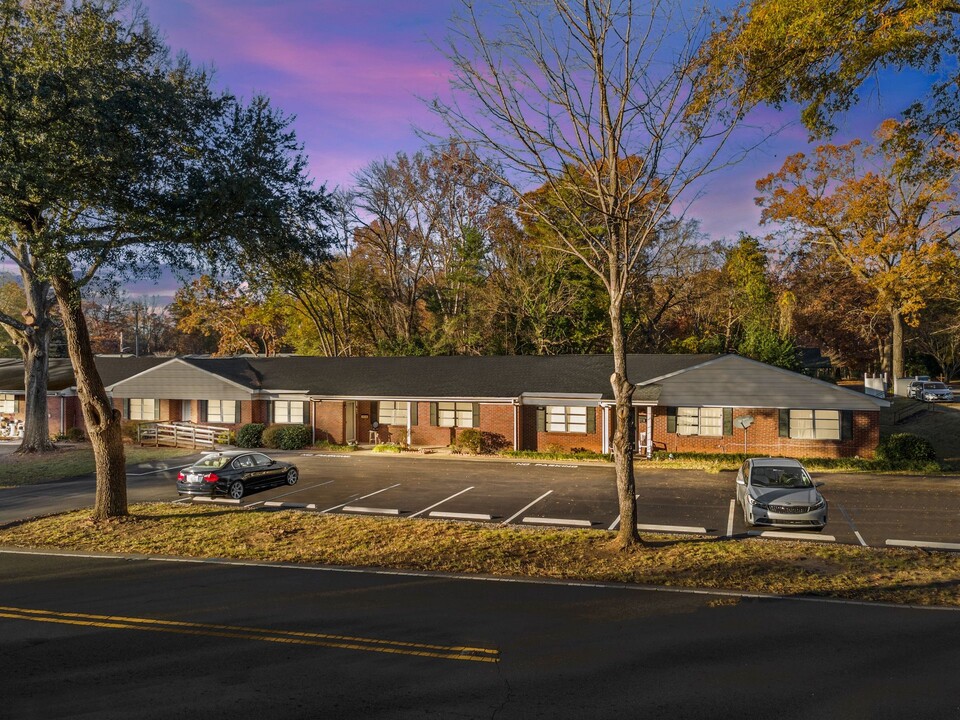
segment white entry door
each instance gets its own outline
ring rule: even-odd
[[[182,400],[181,407],[181,420],[186,422],[190,422],[194,421],[193,412],[193,401],[189,400]]]
[[[356,401],[346,401],[344,409],[345,433],[345,443],[356,442]]]

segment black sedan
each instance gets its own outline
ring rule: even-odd
[[[193,465],[184,469],[178,474],[177,489],[180,495],[212,495],[222,493],[238,500],[244,496],[249,489],[285,483],[292,486],[297,483],[299,475],[297,467],[292,464],[275,460],[261,453],[242,450],[207,454]]]

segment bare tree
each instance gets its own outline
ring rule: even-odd
[[[633,384],[628,380],[622,311],[631,273],[669,215],[680,212],[704,174],[725,164],[730,134],[743,117],[745,93],[732,92],[722,64],[711,64],[710,12],[706,9],[689,13],[675,0],[504,0],[496,14],[509,20],[494,33],[489,19],[478,12],[491,4],[463,0],[463,13],[452,21],[446,51],[453,65],[453,100],[435,100],[432,106],[457,138],[471,145],[479,155],[503,164],[498,179],[514,192],[522,213],[531,213],[554,226],[557,248],[574,256],[601,279],[608,294],[614,371],[611,378],[617,419],[613,443],[621,521],[617,542],[623,549],[638,544],[633,466]],[[531,185],[543,185],[554,206],[563,210],[563,222],[531,205],[525,194]]]

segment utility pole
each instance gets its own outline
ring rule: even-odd
[[[134,344],[135,352],[135,356],[139,358],[139,312],[140,308],[139,304],[134,304],[135,314],[135,346]]]

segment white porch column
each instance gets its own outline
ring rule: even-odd
[[[520,405],[514,402],[513,407],[513,451],[519,451],[519,421]]]
[[[602,406],[602,454],[608,454],[610,445],[609,439],[610,417],[610,406]]]
[[[652,458],[653,446],[653,419],[652,406],[646,406],[646,455],[648,459]]]
[[[412,416],[411,417],[412,409],[412,402],[408,400],[407,404],[406,423],[406,443],[409,447],[412,443],[412,428],[411,424]]]

